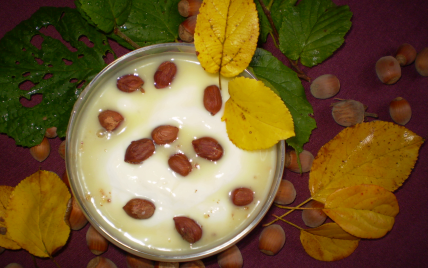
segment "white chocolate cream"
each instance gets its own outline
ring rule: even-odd
[[[82,195],[82,203],[88,213],[107,233],[128,247],[151,254],[171,256],[201,252],[219,245],[232,238],[248,226],[260,211],[269,194],[275,174],[277,155],[276,145],[270,149],[250,152],[239,149],[227,137],[225,122],[221,121],[225,102],[229,99],[227,79],[222,80],[222,91],[223,107],[214,117],[203,107],[203,92],[208,85],[218,85],[218,75],[209,74],[203,70],[194,54],[168,52],[154,56],[148,56],[130,62],[94,88],[76,122],[76,130],[70,146],[76,149],[76,162],[75,191]],[[126,148],[132,141],[144,138],[151,138],[152,130],[161,125],[173,125],[179,128],[178,139],[168,145],[156,145],[155,153],[141,164],[131,164],[124,162]],[[224,152],[222,158],[217,161],[209,161],[197,156],[192,146],[192,140],[205,136],[212,137],[222,145]],[[192,244],[184,240],[176,230],[173,219],[176,216],[185,216],[194,220],[202,227],[203,233],[200,240]],[[156,208],[154,215],[148,219],[140,220],[134,219],[127,215],[122,207],[132,198],[144,198],[153,202]],[[177,72],[173,81],[168,88],[158,89],[154,87],[153,77],[158,65],[167,60],[174,62],[177,67]],[[144,86],[145,93],[138,91],[127,93],[120,91],[116,86],[117,78],[126,74],[138,74],[145,82]],[[168,158],[177,152],[184,153],[190,160],[194,169],[184,178],[171,170],[168,165]],[[125,119],[117,130],[105,132],[98,121],[98,113],[107,109],[119,112]],[[237,207],[231,202],[230,192],[239,187],[247,187],[254,191],[254,200],[249,206]]]

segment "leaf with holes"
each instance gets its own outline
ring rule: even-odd
[[[219,73],[226,77],[233,77],[239,74],[247,68],[256,49],[259,33],[259,23],[257,10],[253,0],[205,0],[201,5],[197,19],[194,37],[195,48],[202,67],[209,73]]]
[[[76,5],[80,12],[87,14],[84,17],[88,19],[94,24],[101,30],[106,33],[112,32],[114,28],[125,23],[131,11],[132,4],[132,0],[84,0],[76,1]]]
[[[261,80],[275,92],[280,96],[288,108],[293,118],[295,131],[296,136],[290,138],[286,140],[287,144],[293,147],[296,151],[301,152],[305,143],[307,143],[311,134],[312,130],[316,128],[316,121],[309,115],[313,113],[312,105],[307,100],[304,89],[300,80],[297,76],[296,73],[286,66],[269,52],[262,49],[257,49],[253,58],[250,64],[252,71],[256,74],[257,78]]]
[[[146,0],[140,0],[138,1],[132,1],[132,6],[128,17],[122,25],[118,20],[117,22],[118,30],[134,42],[141,47],[161,43],[174,42],[178,40],[178,26],[186,19],[181,16],[177,10],[178,3],[180,0],[156,1]],[[122,45],[130,49],[135,49],[124,41],[123,37],[119,37],[118,35],[112,33],[108,36],[117,41]]]
[[[32,254],[39,257],[50,257],[61,248],[67,241],[70,232],[70,228],[64,220],[68,203],[71,196],[65,183],[53,172],[40,170],[20,182],[11,193],[5,221],[9,235],[15,241],[23,248]]]
[[[42,7],[28,20],[22,22],[0,40],[0,82],[2,89],[0,93],[0,131],[15,139],[16,144],[30,147],[38,144],[42,141],[46,128],[57,126],[58,137],[65,137],[67,125],[72,108],[79,95],[87,83],[106,66],[103,56],[112,51],[105,36],[99,32],[82,18],[77,10],[69,8]],[[70,45],[70,49],[59,39],[47,35],[48,33],[62,39]],[[39,44],[34,44],[38,40],[44,40]],[[90,44],[84,43],[89,38]],[[29,90],[27,84],[33,85]],[[34,101],[38,101],[38,105],[34,105]]]
[[[311,67],[322,62],[330,56],[343,44],[345,35],[349,30],[352,24],[350,20],[352,16],[348,6],[337,6],[330,0],[302,0],[298,5],[286,8],[275,13],[273,16],[276,26],[280,23],[279,35],[280,49],[290,60],[297,60],[300,58],[301,63],[306,66]]]

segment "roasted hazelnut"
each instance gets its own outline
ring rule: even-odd
[[[155,211],[155,206],[151,201],[144,199],[138,198],[134,198],[127,202],[125,206],[123,208],[126,213],[131,217],[135,219],[146,219],[151,218]]]
[[[222,97],[220,91],[220,90],[217,85],[212,85],[207,87],[204,91],[203,103],[206,110],[212,114],[210,115],[214,115],[219,112],[222,106]]]
[[[119,113],[115,111],[109,110],[103,110],[98,116],[98,118],[100,125],[108,131],[112,131],[118,128],[121,123],[124,119],[122,115]]]
[[[172,82],[174,78],[177,71],[177,67],[176,66],[173,62],[169,61],[164,61],[166,62],[161,63],[159,67],[157,69],[154,75],[154,84],[155,88],[160,89],[168,87]]]
[[[187,176],[192,170],[192,166],[189,160],[186,155],[182,154],[175,154],[169,158],[168,163],[169,167],[175,172],[181,175],[182,176]]]
[[[133,92],[139,89],[142,93],[145,90],[141,87],[144,85],[144,81],[138,76],[134,74],[129,74],[118,78],[117,83],[117,88],[122,91],[128,93]]]
[[[178,136],[179,128],[174,126],[168,125],[163,125],[158,127],[157,127],[152,131],[151,136],[154,142],[159,145],[162,145],[171,143],[176,140]]]
[[[194,243],[198,241],[199,241],[202,236],[202,229],[200,225],[195,221],[194,220],[187,217],[181,216],[173,218],[177,232],[181,235],[183,239],[190,243]]]
[[[130,145],[127,148],[124,161],[131,164],[140,164],[151,156],[152,156],[155,150],[155,147],[153,141],[149,139],[146,138],[135,141],[132,141]]]
[[[197,155],[208,160],[210,160],[214,161],[218,160],[222,157],[223,153],[223,149],[221,145],[218,142],[218,141],[213,138],[209,137],[203,137],[192,141],[192,145]]]
[[[237,188],[232,191],[231,194],[231,199],[233,204],[237,206],[246,206],[250,204],[253,200],[254,196],[254,192],[250,189],[249,188],[241,187],[242,188]]]

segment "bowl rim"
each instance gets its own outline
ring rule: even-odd
[[[103,236],[110,242],[119,248],[127,252],[136,256],[156,261],[177,262],[190,261],[205,258],[219,253],[236,244],[252,231],[266,215],[274,200],[283,176],[285,160],[285,142],[282,140],[277,143],[277,159],[274,177],[268,197],[255,218],[243,229],[236,235],[230,239],[211,248],[193,253],[172,255],[163,255],[155,254],[136,249],[120,241],[116,238],[104,228],[100,224],[90,213],[83,201],[84,197],[80,193],[78,189],[77,183],[74,178],[77,177],[73,164],[77,161],[73,161],[77,156],[73,157],[74,152],[69,138],[66,138],[66,171],[68,176],[71,189],[76,202],[84,214],[89,223]],[[177,48],[183,50],[180,52],[195,52],[194,44],[185,43],[164,43],[144,47],[130,52],[118,58],[109,64],[101,71],[96,75],[80,94],[73,107],[67,129],[66,137],[72,137],[74,130],[73,126],[78,118],[78,116],[85,104],[85,97],[90,93],[91,89],[96,87],[102,77],[119,64],[125,64],[135,59],[153,54],[148,52],[155,50]],[[246,68],[243,74],[257,80],[257,78]]]

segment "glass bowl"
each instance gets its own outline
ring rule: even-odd
[[[99,233],[116,246],[136,256],[158,261],[177,262],[201,259],[218,253],[237,243],[257,226],[271,206],[282,178],[285,158],[285,142],[281,141],[271,149],[249,152],[238,149],[228,140],[225,125],[221,120],[222,109],[216,116],[204,117],[202,99],[203,90],[197,89],[202,84],[218,83],[218,75],[207,74],[198,63],[193,44],[169,43],[149,46],[128,53],[105,67],[85,88],[74,105],[67,131],[66,154],[66,166],[71,188],[75,198],[89,222]],[[136,139],[136,135],[147,137],[156,124],[179,124],[179,139],[170,145],[156,146],[155,154],[141,164],[136,165],[124,163],[125,144]],[[213,161],[198,158],[185,141],[208,134],[218,137],[225,150],[222,160]],[[170,217],[194,215],[194,219],[204,229],[201,240],[191,244],[180,237]],[[145,220],[138,220],[128,217],[122,208],[129,198],[143,197],[154,202],[156,208],[154,216]],[[165,89],[153,89],[153,75],[159,63],[166,59],[176,63],[178,71],[170,87]],[[169,169],[162,159],[172,152],[185,153],[191,160],[193,169],[189,176],[184,178]],[[103,130],[96,115],[103,109],[121,110],[125,118],[118,129],[110,132]],[[118,77],[129,73],[137,74],[144,79],[144,90],[126,93],[115,88]],[[245,187],[247,183],[255,193],[254,200],[250,205],[238,207],[231,204],[230,192],[234,188]],[[223,103],[227,98],[227,79],[223,78],[222,85]],[[253,74],[246,70],[240,76],[256,79]]]

